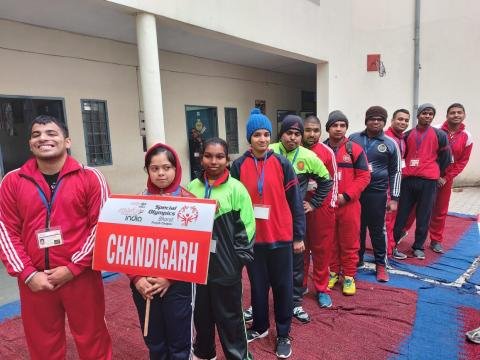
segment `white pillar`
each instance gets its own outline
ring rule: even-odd
[[[317,64],[316,79],[316,85],[317,115],[321,121],[323,126],[328,119],[329,109],[329,64],[326,62],[324,63]],[[324,134],[324,137],[328,137],[328,134]]]
[[[140,83],[141,98],[143,102],[147,146],[149,147],[157,142],[165,142],[162,94],[161,88],[159,58],[158,57],[158,47],[156,29],[156,20],[154,15],[146,13],[137,13],[136,18],[137,43],[139,63]]]

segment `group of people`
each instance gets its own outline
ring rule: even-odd
[[[437,111],[432,104],[422,104],[417,111],[418,126],[407,132],[411,114],[405,109],[394,111],[389,130],[384,131],[388,113],[383,107],[373,106],[366,110],[364,131],[346,136],[350,120],[339,110],[331,112],[324,126],[329,137],[321,143],[321,121],[313,114],[304,119],[290,114],[283,119],[276,144],[271,142],[272,123],[258,108],[252,110],[246,124],[246,135],[250,148],[230,164],[228,144],[218,137],[204,141],[200,155],[201,172],[185,187],[181,187],[182,169],[176,150],[164,144],[155,144],[146,152],[144,168],[148,175],[144,195],[162,195],[216,199],[217,205],[214,222],[207,284],[197,285],[158,277],[129,275],[133,299],[142,328],[145,320],[146,300],[150,300],[149,334],[144,338],[151,359],[212,359],[216,358],[215,327],[226,359],[252,359],[247,343],[267,336],[270,328],[268,293],[272,288],[276,331],[275,352],[278,358],[289,358],[292,353],[290,333],[292,318],[307,324],[311,318],[301,305],[307,290],[307,277],[311,262],[313,284],[319,307],[332,307],[331,291],[340,280],[343,294],[354,295],[356,269],[363,264],[367,227],[371,238],[378,282],[388,281],[388,258],[405,259],[408,255],[398,251],[398,245],[415,219],[416,225],[412,256],[425,259],[424,245],[429,232],[431,250],[442,253],[443,232],[453,180],[468,163],[473,140],[464,127],[465,108],[456,102],[448,108],[446,121],[439,129],[430,125]],[[29,144],[33,157],[20,168],[7,174],[0,185],[0,255],[9,273],[18,278],[22,317],[27,344],[32,359],[65,359],[65,314],[81,359],[112,359],[112,343],[104,320],[105,310],[101,273],[90,269],[98,215],[110,191],[99,170],[81,165],[68,154],[71,142],[66,125],[51,116],[40,116],[32,121]],[[245,265],[251,287],[251,307],[244,310],[242,300],[242,270]]]

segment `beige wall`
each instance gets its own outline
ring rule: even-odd
[[[138,192],[144,187],[145,177],[143,170],[143,150],[138,125],[139,103],[137,81],[136,47],[132,45],[12,22],[0,19],[0,94],[9,95],[56,97],[64,99],[67,123],[73,140],[72,155],[86,164],[85,146],[80,104],[80,99],[95,99],[107,101],[112,150],[113,165],[98,167],[106,176],[113,192],[132,193]],[[239,140],[241,153],[248,147],[245,138],[245,121],[256,99],[266,100],[267,114],[275,124],[277,110],[301,110],[301,90],[315,90],[315,79],[307,79],[168,52],[160,52],[161,72],[166,134],[166,141],[178,150],[184,169],[184,183],[189,178],[188,147],[185,114],[185,105],[205,105],[217,107],[219,135],[225,137],[224,107],[236,107],[238,112]]]
[[[188,164],[188,147],[185,114],[185,105],[201,105],[217,107],[219,136],[225,138],[225,124],[224,107],[230,107],[237,108],[240,153],[244,152],[248,146],[245,136],[245,124],[250,111],[254,107],[255,99],[261,99],[266,101],[266,112],[275,128],[277,110],[301,110],[301,90],[315,91],[315,80],[279,74],[225,63],[164,52],[160,52],[162,88],[166,131],[166,141],[171,144],[179,151],[184,169],[184,181],[189,177]]]
[[[203,32],[207,35],[269,52],[320,64],[324,60],[329,66],[319,65],[317,72],[322,81],[317,84],[319,115],[323,120],[332,109],[342,109],[351,120],[351,132],[363,128],[365,110],[371,105],[382,105],[387,108],[390,114],[398,107],[413,108],[413,72],[414,0],[403,1],[391,0],[351,0],[347,1],[327,0],[316,1],[306,0],[270,0],[260,1],[248,0],[231,2],[220,0],[186,0],[182,1],[170,0],[159,1],[151,0],[108,0],[112,2],[149,12],[190,25],[190,31]],[[480,138],[480,104],[476,101],[480,76],[477,60],[480,56],[480,3],[475,0],[423,0],[421,12],[420,55],[420,102],[433,102],[438,108],[437,122],[443,121],[446,109],[451,102],[458,101],[463,102],[467,109],[467,125],[476,140]],[[469,165],[458,179],[457,184],[480,184],[480,149],[476,145]],[[388,74],[381,79],[376,72],[366,72],[366,54],[380,53]]]
[[[113,165],[98,167],[106,175],[113,192],[128,192],[142,188],[145,179],[141,169],[143,155],[138,123],[138,106],[136,64],[136,47],[116,42],[0,20],[0,94],[10,95],[56,97],[64,99],[66,118],[72,138],[72,155],[85,164],[86,156],[80,103],[80,99],[92,99],[105,100],[107,104],[113,157]]]

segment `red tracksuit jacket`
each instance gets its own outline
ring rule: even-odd
[[[45,269],[45,249],[40,249],[37,242],[36,231],[46,227],[47,209],[40,194],[44,194],[47,201],[52,201],[51,190],[37,166],[36,160],[32,158],[25,163],[22,167],[7,174],[0,185],[0,255],[10,275],[19,277],[22,282],[35,271]],[[50,267],[67,266],[73,275],[77,275],[87,268],[91,268],[92,252],[94,243],[96,226],[100,210],[107,198],[109,193],[106,181],[101,173],[95,169],[84,167],[69,155],[58,177],[54,200],[51,205],[50,227],[60,226],[64,245],[49,247],[49,257]]]
[[[441,128],[447,135],[450,146],[452,153],[454,162],[446,168],[444,178],[449,182],[453,181],[454,178],[461,173],[467,164],[468,163],[473,146],[473,138],[471,134],[465,129],[465,125],[462,123],[460,126],[459,130],[453,133],[449,132],[447,120],[442,124]]]
[[[402,177],[418,177],[433,180],[438,180],[440,176],[444,174],[445,169],[451,164],[451,153],[447,138],[444,132],[437,129],[429,125],[426,129],[416,128],[410,130],[405,133],[406,148],[405,159],[405,166],[402,170]]]
[[[269,220],[256,219],[256,228],[255,245],[261,245],[271,248],[279,247],[294,240],[303,240],[305,232],[305,217],[298,179],[290,162],[284,157],[269,150],[265,159],[260,159],[255,162],[252,152],[248,150],[244,155],[234,161],[231,168],[231,175],[241,181],[248,191],[253,204],[262,204],[270,207]],[[259,179],[263,170],[264,177],[262,197],[259,193]]]
[[[318,142],[308,149],[315,153],[322,161],[326,167],[329,172],[331,179],[333,179],[333,185],[331,190],[323,202],[322,206],[336,207],[337,196],[338,192],[338,179],[337,174],[338,170],[334,152],[326,145],[320,142]]]
[[[338,194],[343,194],[348,201],[355,201],[359,199],[362,192],[370,182],[370,175],[367,158],[361,146],[345,138],[336,149],[333,149],[335,153],[338,170]],[[351,144],[351,155],[346,146],[347,142]],[[328,138],[324,143],[328,145]]]

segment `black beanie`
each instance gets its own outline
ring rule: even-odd
[[[303,137],[304,128],[302,119],[299,116],[295,115],[287,115],[283,120],[281,124],[281,126],[279,134],[279,138],[287,131],[291,129],[294,129],[299,131],[302,135]]]
[[[386,109],[380,106],[371,106],[371,107],[367,109],[365,116],[365,124],[367,123],[368,119],[375,117],[379,117],[385,123],[386,123],[388,115]]]
[[[330,113],[327,121],[325,125],[326,130],[328,133],[329,128],[335,123],[339,121],[342,121],[346,123],[347,128],[348,128],[349,122],[345,114],[339,110],[335,110]]]

